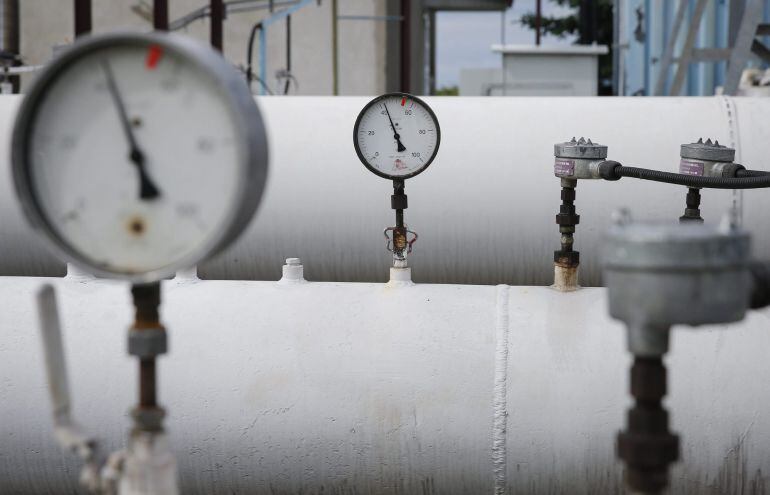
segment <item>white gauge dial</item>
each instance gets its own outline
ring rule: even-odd
[[[435,157],[440,143],[440,130],[438,121],[432,110],[420,99],[406,93],[391,93],[379,97],[371,101],[360,113],[354,127],[354,146],[359,157],[366,167],[376,174],[386,178],[399,179],[412,177],[425,170]]]
[[[247,222],[258,202],[264,182],[266,162],[265,138],[258,112],[244,85],[245,94],[232,95],[234,83],[229,88],[214,69],[237,78],[234,69],[209,57],[220,58],[212,50],[166,35],[124,35],[74,48],[76,52],[30,94],[15,136],[14,164],[19,193],[36,221],[67,256],[93,272],[133,279],[158,279],[187,264],[194,264],[229,240],[235,224]],[[244,120],[256,118],[258,126],[244,133]],[[212,64],[201,63],[201,57]]]

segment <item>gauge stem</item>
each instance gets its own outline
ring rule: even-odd
[[[139,359],[139,402],[133,413],[136,429],[144,431],[157,431],[162,430],[162,421],[165,414],[163,409],[158,405],[157,396],[157,375],[156,358],[167,351],[167,338],[165,330],[159,319],[159,310],[161,299],[159,281],[147,284],[134,284],[131,290],[135,311],[134,323],[129,331],[128,345],[130,354]]]
[[[394,194],[391,199],[391,203],[396,215],[396,228],[399,229],[404,228],[404,210],[407,206],[407,197],[404,193],[405,183],[403,179],[393,179]]]
[[[123,130],[129,145],[129,158],[137,168],[139,174],[140,184],[140,199],[145,200],[150,200],[158,198],[161,192],[152,180],[146,170],[144,154],[139,147],[135,138],[123,101],[118,90],[116,82],[110,66],[106,60],[102,60],[102,67],[104,71],[108,89],[119,115]]]

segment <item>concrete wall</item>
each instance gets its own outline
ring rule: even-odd
[[[299,90],[291,93],[305,95],[332,95],[332,24],[331,1],[325,0],[319,5],[311,4],[292,16],[292,71],[299,83]],[[385,54],[386,50],[384,22],[365,20],[339,20],[339,88],[341,94],[355,95],[376,94],[385,92]],[[21,4],[21,51],[26,64],[42,64],[51,58],[53,45],[70,43],[73,39],[73,3],[65,0],[24,0]],[[132,7],[142,7],[151,12],[151,0],[101,0],[93,2],[93,32],[104,32],[121,28],[151,30],[151,22],[133,11]],[[233,64],[245,66],[248,36],[252,25],[268,15],[266,9],[252,12],[231,14],[225,22],[224,54]],[[268,28],[268,85],[275,86],[274,72],[285,67],[285,22],[280,21]],[[338,0],[338,14],[343,15],[385,15],[387,2],[382,0]],[[170,22],[206,4],[207,0],[170,0],[169,5]],[[209,35],[209,21],[205,19],[196,21],[180,32],[207,42]],[[22,89],[27,85],[33,76],[24,76]],[[256,82],[252,90],[259,91]]]

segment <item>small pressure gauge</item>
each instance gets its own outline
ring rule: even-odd
[[[261,199],[267,171],[267,146],[264,125],[250,92],[238,72],[210,47],[177,35],[121,33],[83,39],[55,58],[40,74],[21,105],[14,128],[12,148],[13,172],[16,190],[28,220],[44,234],[61,257],[98,276],[126,279],[135,282],[150,282],[172,275],[176,270],[194,265],[229,244],[246,227]]]
[[[440,144],[440,127],[435,114],[427,104],[417,97],[404,93],[390,93],[378,97],[368,103],[359,114],[355,123],[353,139],[356,152],[362,163],[376,175],[390,179],[406,179],[417,175],[425,170],[435,158]]]

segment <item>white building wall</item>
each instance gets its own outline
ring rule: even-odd
[[[332,23],[331,2],[327,0],[318,5],[313,3],[292,15],[292,72],[299,82],[299,90],[291,93],[305,95],[332,95]],[[340,20],[338,25],[339,81],[340,94],[377,94],[385,91],[385,23],[381,21],[363,20]],[[20,2],[21,32],[21,50],[26,64],[36,65],[50,60],[53,46],[72,42],[74,37],[73,2],[66,0],[25,0]],[[96,34],[122,28],[151,30],[151,22],[132,11],[132,7],[143,6],[151,12],[151,0],[98,0],[93,2],[93,29]],[[245,66],[248,38],[252,25],[268,15],[267,9],[251,12],[230,14],[224,24],[224,54],[233,64]],[[279,21],[268,28],[267,34],[268,48],[267,81],[271,88],[275,86],[275,71],[286,67],[285,22]],[[385,15],[386,2],[381,0],[338,0],[339,15]],[[169,5],[170,22],[207,4],[207,0],[170,0]],[[194,22],[180,32],[208,42],[210,29],[208,18]],[[258,42],[255,42],[254,71],[258,71]],[[24,76],[22,83],[27,85],[33,76]],[[258,92],[259,88],[256,82],[252,90]]]

